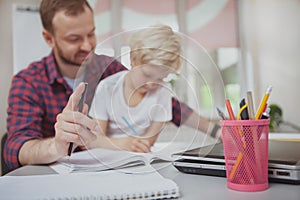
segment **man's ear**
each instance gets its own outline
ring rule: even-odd
[[[43,36],[47,44],[52,48],[53,48],[55,44],[54,41],[53,35],[48,31],[44,29],[42,33]]]

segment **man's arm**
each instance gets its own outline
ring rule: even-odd
[[[53,162],[62,157],[67,155],[70,142],[73,142],[75,146],[84,146],[94,140],[96,137],[90,130],[98,131],[100,129],[96,122],[88,117],[87,118],[87,113],[88,107],[85,103],[82,114],[77,111],[78,104],[80,100],[81,95],[84,89],[84,84],[80,84],[73,94],[71,95],[67,105],[61,113],[57,117],[57,121],[55,125],[55,136],[51,138],[47,139],[37,140],[32,140],[25,143],[21,148],[19,155],[19,160],[22,165],[27,164],[45,164]]]
[[[55,136],[45,139],[38,133],[28,131],[23,133],[20,129],[15,134],[11,133],[11,140],[7,144],[5,153],[8,163],[12,169],[21,166],[19,165],[36,164],[47,164],[55,161],[61,157],[67,154],[69,143],[72,142],[76,145],[82,145],[96,138],[87,128],[98,131],[99,128],[95,122],[86,116],[87,110],[87,105],[85,105],[83,113],[77,112],[77,106],[82,92],[84,88],[84,84],[81,84],[73,94],[71,95],[67,105],[63,111],[57,117],[57,121],[55,125]],[[10,146],[17,142],[20,141],[18,148]],[[11,155],[10,152],[15,150],[15,154]],[[36,136],[31,136],[30,133],[38,135]]]
[[[193,112],[193,110],[186,104],[173,97],[172,98],[172,122],[177,126],[179,126],[185,123],[186,121],[190,116]]]
[[[208,120],[200,115],[193,111],[184,123],[184,125],[198,130],[205,133],[209,134],[211,137],[216,138],[221,138],[221,130],[219,124]]]
[[[43,115],[43,111],[39,103],[41,102],[39,96],[30,82],[26,80],[19,76],[15,76],[12,81],[12,82],[9,94],[8,105],[7,113],[8,113],[7,121],[7,125],[8,137],[5,145],[4,152],[4,157],[5,161],[10,169],[14,169],[21,166],[18,157],[21,146],[27,141],[34,139],[42,138],[43,136],[41,133],[42,126],[42,122],[41,116]]]
[[[34,164],[46,164],[51,163],[59,159],[59,158],[63,156],[62,154],[60,155],[57,150],[55,144],[55,137],[51,137],[53,138],[43,139],[35,139],[27,141],[22,145],[20,150],[19,153],[19,161],[21,165]]]

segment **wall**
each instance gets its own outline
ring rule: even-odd
[[[0,20],[1,18],[0,25],[0,63],[1,63],[0,68],[1,73],[0,74],[0,81],[1,79],[0,89],[1,93],[0,94],[0,137],[1,139],[4,132],[5,134],[6,128],[6,121],[7,113],[6,115],[8,93],[11,82],[11,80],[13,73],[13,52],[12,45],[13,47],[12,38],[12,7],[13,3],[28,4],[35,5],[39,5],[40,0],[0,0]]]
[[[269,102],[278,104],[283,110],[283,119],[298,125],[300,125],[300,119],[299,115],[300,111],[300,90],[298,88],[300,84],[300,31],[299,25],[300,15],[300,0],[252,0],[250,1],[240,1],[240,20],[241,34],[244,39],[241,43],[245,46],[244,50],[250,58],[248,63],[245,66],[253,69],[245,71],[253,71],[253,77],[249,77],[248,83],[248,88],[253,89],[255,95],[256,107],[257,107],[268,85],[273,85],[273,90]]]

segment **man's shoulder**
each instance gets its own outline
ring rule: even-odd
[[[102,87],[104,90],[111,91],[118,86],[123,83],[125,74],[129,71],[121,71],[106,78],[99,83],[99,87]]]
[[[106,55],[93,53],[94,54],[90,54],[89,57],[91,62],[87,62],[87,66],[89,66],[91,63],[94,68],[102,67],[100,68],[105,69],[110,66],[118,65],[121,63],[114,58]]]
[[[18,71],[17,76],[30,76],[40,74],[46,70],[44,65],[42,61],[34,61],[36,62],[32,62],[28,67],[23,69],[19,72]]]
[[[106,78],[100,82],[100,84],[111,85],[116,85],[119,81],[124,79],[123,77],[129,72],[127,71],[122,71],[118,72]]]
[[[48,76],[48,70],[49,72],[47,65],[48,67],[48,57],[45,57],[40,60],[30,63],[28,67],[23,69],[17,73],[14,77],[16,78],[20,78],[31,82],[33,81],[37,81],[43,79]]]

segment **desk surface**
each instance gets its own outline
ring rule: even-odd
[[[281,200],[285,199],[294,200],[300,200],[300,185],[294,185],[274,183],[270,183],[268,189],[264,191],[258,192],[241,192],[232,190],[227,188],[225,178],[217,177],[206,176],[186,174],[180,172],[169,163],[156,163],[152,166],[157,169],[161,175],[165,177],[173,180],[179,185],[181,197],[178,199],[191,200],[200,199],[233,200],[251,200],[255,199],[264,200]],[[47,166],[25,166],[11,172],[7,175],[17,176],[24,175],[33,175],[50,174],[57,173]]]
[[[207,176],[187,174],[178,171],[172,164],[167,162],[168,163],[156,163],[151,166],[157,169],[160,174],[165,177],[174,180],[178,185],[180,189],[180,200],[193,200],[198,199],[221,200],[251,200],[255,199],[260,200],[282,200],[286,199],[291,200],[300,200],[300,185],[294,185],[274,183],[269,183],[269,187],[267,190],[259,192],[241,192],[228,189],[226,185],[226,178]],[[56,173],[53,169],[47,166],[24,166],[6,175],[18,176],[23,175],[33,175],[52,174]],[[179,141],[191,141],[191,137],[194,143],[200,144],[204,141],[210,139],[205,137],[205,135],[198,134],[196,135],[195,131],[184,127],[179,130],[184,134],[176,134],[176,139]],[[171,141],[169,133],[173,136],[178,129],[171,125],[165,133],[160,134],[159,141]]]

